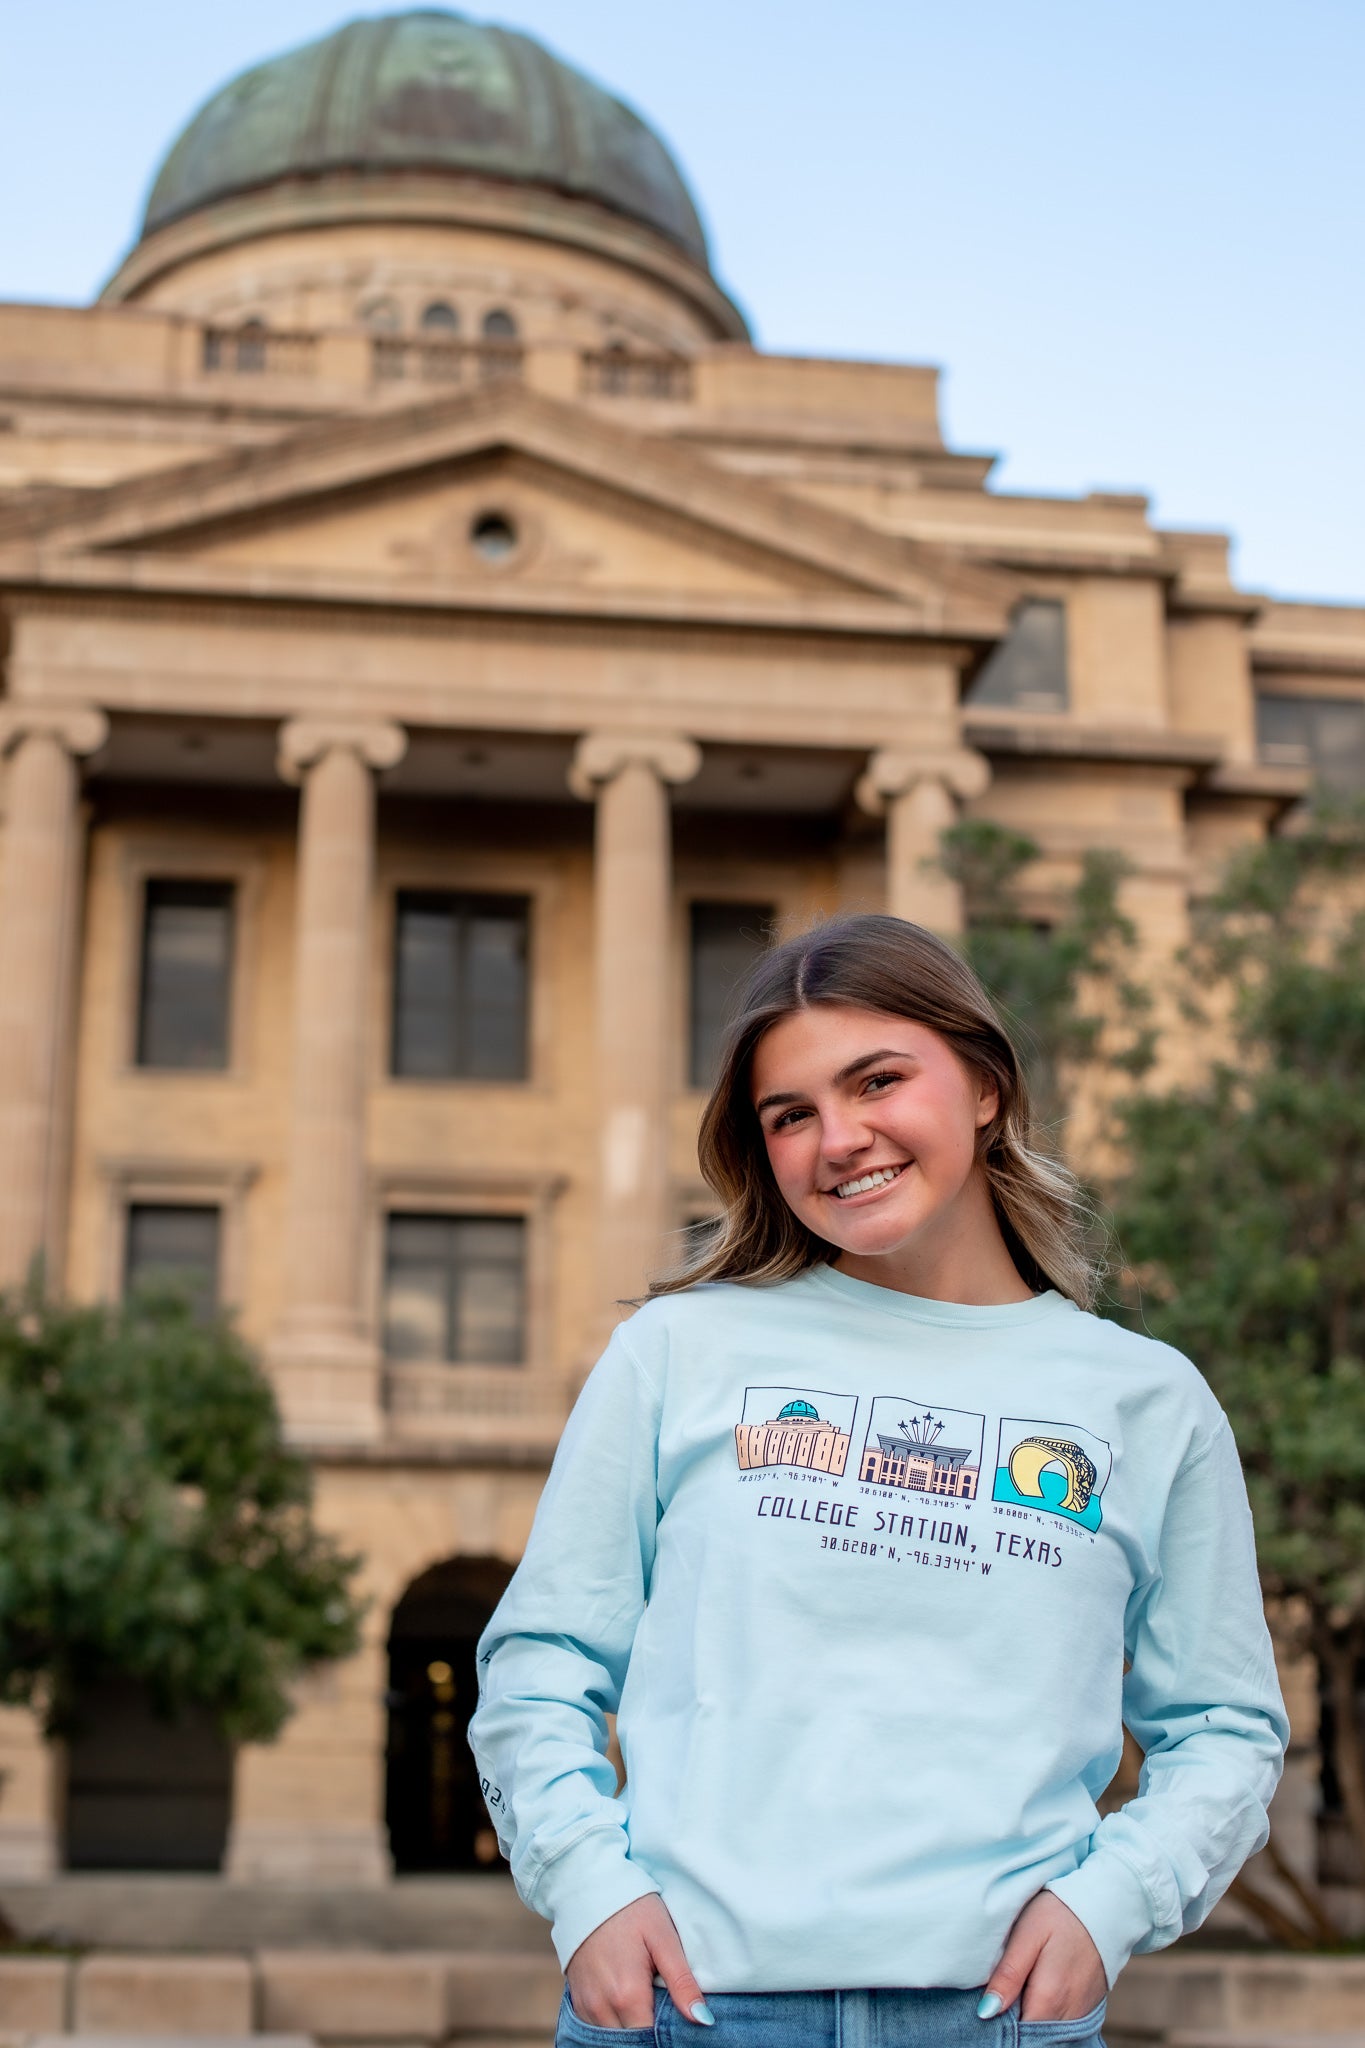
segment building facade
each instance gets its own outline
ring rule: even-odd
[[[1017,497],[990,490],[991,457],[944,446],[931,368],[765,356],[714,276],[685,182],[640,119],[527,39],[430,11],[358,23],[230,83],[193,120],[165,159],[139,240],[93,307],[0,306],[0,735],[4,756],[0,910],[0,1281],[20,1282],[37,1255],[76,1297],[109,1297],[167,1267],[232,1311],[273,1374],[287,1429],[316,1464],[318,1519],[365,1555],[369,1618],[360,1655],[306,1685],[282,1740],[229,1758],[190,1730],[181,1764],[138,1735],[136,1703],[92,1702],[93,1739],[54,1755],[22,1714],[1,1722],[0,1874],[181,1859],[244,1879],[380,1883],[398,1869],[478,1868],[496,1857],[459,1735],[473,1700],[472,1642],[520,1552],[559,1427],[620,1301],[706,1209],[693,1134],[728,988],[767,930],[843,907],[885,907],[951,934],[963,914],[953,885],[927,867],[944,827],[966,812],[1025,830],[1044,850],[1028,880],[1041,919],[1097,844],[1128,856],[1125,905],[1155,955],[1180,941],[1191,896],[1226,852],[1275,828],[1313,778],[1365,782],[1365,609],[1270,602],[1233,586],[1223,536],[1158,530],[1141,496]],[[190,1787],[202,1824],[156,1830],[154,1814]]]

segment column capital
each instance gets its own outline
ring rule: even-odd
[[[650,767],[663,783],[682,784],[694,778],[701,765],[701,750],[694,741],[680,734],[603,730],[589,733],[580,738],[567,776],[571,792],[586,800],[592,800],[602,786],[615,778],[628,765],[636,763]]]
[[[889,800],[908,794],[919,782],[936,781],[961,800],[981,795],[989,785],[992,772],[987,758],[975,749],[961,746],[912,752],[888,749],[876,750],[869,758],[866,770],[856,785],[855,795],[860,808],[872,816],[883,816]]]
[[[300,717],[287,720],[280,728],[277,743],[277,770],[286,783],[299,784],[305,772],[336,747],[354,752],[364,764],[376,771],[393,767],[401,761],[407,749],[407,734],[399,724],[386,720],[335,720]]]
[[[31,704],[20,702],[0,706],[0,757],[7,755],[27,737],[40,734],[57,739],[70,755],[78,757],[95,753],[108,737],[109,721],[102,709],[89,705]]]

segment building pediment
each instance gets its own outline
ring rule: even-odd
[[[101,564],[101,582],[135,556],[144,588],[155,558],[182,590],[200,571],[207,587],[319,595],[324,588],[377,599],[487,603],[498,611],[561,600],[575,611],[639,602],[693,616],[742,610],[802,613],[864,605],[895,612],[905,631],[989,639],[1001,630],[1014,592],[1009,580],[722,469],[701,454],[610,426],[585,410],[508,385],[464,397],[312,425],[272,443],[88,493],[54,495],[0,517],[0,574],[17,550],[40,560],[47,576]]]

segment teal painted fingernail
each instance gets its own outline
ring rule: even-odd
[[[705,2026],[713,2026],[716,2018],[704,2000],[698,2000],[689,2007],[691,2018],[698,2023]]]
[[[983,2020],[994,2018],[1002,2011],[1004,2002],[1000,1995],[992,1992],[986,1992],[981,1998],[977,2007],[977,2016]]]

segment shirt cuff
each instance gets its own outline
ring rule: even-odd
[[[616,1827],[593,1829],[551,1862],[535,1885],[527,1903],[552,1921],[553,1943],[562,1968],[566,1968],[575,1950],[605,1920],[640,1898],[659,1891],[658,1885],[637,1865],[628,1860],[625,1832]]]
[[[1048,1883],[1045,1888],[1056,1895],[1081,1921],[1099,1953],[1111,1989],[1135,1948],[1152,1934],[1155,1917],[1153,1903],[1141,1878],[1124,1858],[1102,1847],[1093,1850],[1076,1869]]]

